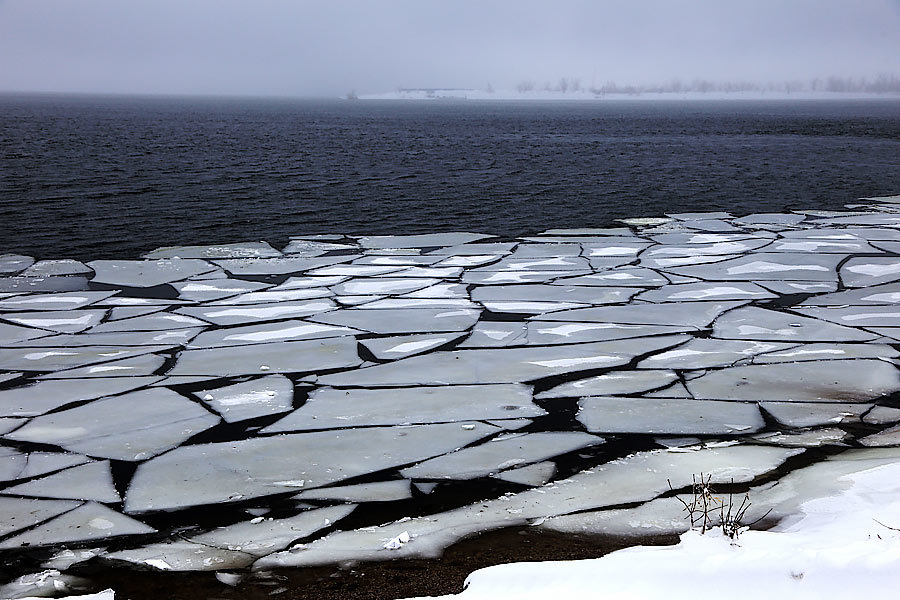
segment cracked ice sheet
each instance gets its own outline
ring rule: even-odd
[[[706,368],[731,365],[740,360],[748,360],[758,354],[768,352],[793,348],[795,344],[733,340],[725,340],[709,338],[700,338],[691,340],[682,346],[646,358],[636,365],[640,369],[702,369]]]
[[[584,424],[588,431],[599,433],[620,433],[686,435],[743,434],[759,431],[766,427],[763,418],[756,404],[737,402],[726,402],[706,400],[655,398],[586,397],[580,400],[577,420]]]
[[[532,402],[531,387],[519,384],[444,386],[438,387],[417,387],[394,389],[356,389],[344,390],[325,387],[314,390],[304,405],[282,419],[262,430],[262,433],[383,425],[398,425],[494,419],[506,419],[541,416],[548,413]]]
[[[847,261],[840,269],[840,277],[846,287],[866,287],[894,281],[900,279],[900,257],[892,256],[884,257],[854,257]]]
[[[678,380],[678,376],[672,371],[664,370],[651,370],[633,371],[619,370],[594,377],[561,384],[535,395],[535,399],[628,394],[638,393],[668,386]]]
[[[87,275],[92,273],[91,269],[79,261],[70,259],[61,259],[59,260],[42,260],[35,263],[22,272],[22,276],[27,277],[48,277],[78,275]]]
[[[678,452],[658,451],[638,453],[538,488],[444,512],[369,528],[334,533],[307,544],[299,552],[281,552],[257,561],[254,570],[274,568],[325,565],[351,561],[373,561],[403,558],[437,558],[450,545],[472,534],[526,524],[529,520],[634,502],[648,501],[669,489],[668,479],[675,488],[689,485],[697,472],[711,475],[713,483],[746,482],[772,470],[803,450],[735,445],[731,447],[698,449]],[[405,531],[409,532],[411,540],[395,550],[384,549],[384,543]]]
[[[201,571],[242,568],[248,566],[258,557],[282,550],[296,539],[306,537],[342,519],[355,509],[355,505],[345,505],[307,511],[289,518],[244,522],[220,528],[182,540],[152,544],[143,547],[108,553],[104,558],[148,566],[165,571]]]
[[[272,287],[271,284],[233,279],[214,279],[216,280],[193,281],[189,280],[181,283],[173,283],[172,285],[179,293],[179,299],[197,302],[217,300],[249,292],[258,291]]]
[[[753,253],[739,258],[708,264],[669,268],[671,272],[684,276],[695,277],[709,281],[752,281],[775,280],[830,281],[837,279],[836,267],[846,256],[838,254],[798,254],[786,253]]]
[[[47,546],[63,543],[99,540],[126,535],[135,535],[155,533],[155,529],[95,502],[88,502],[69,512],[54,518],[30,530],[0,542],[0,549],[9,549],[26,547]]]
[[[309,301],[289,302],[279,302],[264,304],[229,306],[224,305],[189,307],[179,308],[176,312],[210,322],[220,326],[225,326],[285,319],[306,317],[333,310],[338,306],[329,299],[314,299]]]
[[[86,264],[96,272],[91,282],[116,286],[135,288],[148,288],[183,280],[193,276],[217,270],[215,266],[203,260],[191,259],[174,259],[137,261],[129,260],[97,260]]]
[[[92,327],[101,321],[107,312],[100,310],[72,310],[70,311],[24,312],[14,313],[2,313],[2,318],[18,325],[53,331],[60,333],[77,333]]]
[[[475,325],[482,311],[465,308],[427,308],[369,309],[361,308],[359,309],[342,309],[326,314],[315,316],[309,320],[332,325],[350,327],[380,334],[453,332],[466,330]]]
[[[731,311],[718,318],[714,323],[713,334],[716,338],[732,339],[795,342],[862,342],[877,339],[876,335],[846,325],[863,325],[863,323],[834,324],[820,318],[825,314],[815,312],[829,309],[791,309],[809,315],[808,317],[750,306]],[[845,313],[837,312],[829,314],[839,317]],[[900,309],[889,309],[895,311],[900,317]]]
[[[411,481],[404,479],[342,486],[320,488],[301,492],[292,498],[299,500],[319,500],[355,502],[375,502],[407,500],[412,498]]]
[[[606,442],[602,438],[581,432],[540,432],[523,434],[507,434],[481,444],[427,460],[399,471],[402,476],[411,479],[438,479],[467,480],[494,475],[506,469],[541,461]]]
[[[360,344],[370,351],[376,358],[386,360],[397,359],[423,353],[433,349],[450,343],[463,337],[466,333],[454,333],[450,334],[426,334],[375,338],[360,340]]]
[[[80,309],[110,297],[118,292],[112,291],[102,292],[65,292],[54,294],[36,294],[15,296],[8,298],[0,299],[0,310],[7,311],[47,311]]]
[[[12,454],[0,457],[5,460],[11,457],[24,457],[24,465],[21,458],[15,461],[19,470],[14,469],[5,473],[3,479],[9,481],[17,479],[26,479],[49,473],[88,462],[88,458],[82,455],[75,454],[48,452],[31,452],[23,455]]]
[[[220,420],[195,403],[166,388],[152,388],[115,397],[96,400],[77,407],[33,418],[26,425],[2,437],[10,440],[54,445],[91,456],[110,458],[127,461],[142,460],[177,446],[186,439],[217,424]]]
[[[296,319],[256,325],[252,325],[210,330],[202,333],[185,345],[187,349],[245,345],[272,342],[305,340],[345,336],[363,333],[362,331],[345,327],[326,325]]]
[[[697,328],[703,328],[707,326],[722,313],[743,305],[746,302],[737,301],[733,302],[696,302],[661,304],[637,304],[566,310],[550,314],[541,315],[541,320],[554,321],[582,321],[607,323],[686,326]]]
[[[636,356],[676,345],[687,340],[687,335],[625,340],[534,348],[484,349],[438,352],[399,360],[392,363],[364,368],[350,372],[327,375],[319,378],[320,384],[339,386],[383,385],[388,386],[423,385],[438,385],[524,382],[565,373],[620,366],[628,363]]]
[[[472,428],[464,429],[457,423],[403,427],[381,427],[272,436],[239,441],[183,446],[139,465],[126,494],[125,510],[130,513],[172,509],[253,498],[323,486],[361,475],[422,460],[457,449],[502,430],[491,425],[474,423]]]
[[[860,359],[856,360],[837,360],[743,366],[713,371],[687,382],[688,389],[697,399],[713,399],[747,401],[834,402],[842,403],[855,402],[865,402],[900,390],[900,372],[892,365],[880,360]]]
[[[170,376],[193,375],[228,376],[274,373],[287,373],[310,372],[359,366],[363,361],[358,356],[356,339],[349,336],[318,340],[275,342],[261,344],[190,350],[186,350],[180,353],[173,368],[166,373]]]
[[[248,381],[214,389],[197,391],[192,394],[202,401],[229,423],[269,415],[287,412],[292,409],[294,384],[282,375],[272,375]]]
[[[42,381],[24,386],[0,390],[0,415],[21,417],[36,416],[68,404],[128,392],[161,381],[163,377],[136,377],[125,379],[72,379],[64,381]]]

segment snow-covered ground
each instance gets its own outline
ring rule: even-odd
[[[564,598],[694,599],[711,595],[737,600],[766,598],[817,599],[839,597],[878,599],[896,598],[900,574],[900,533],[890,527],[900,527],[900,464],[893,463],[865,469],[836,479],[835,484],[849,486],[839,493],[803,502],[797,516],[786,520],[770,531],[745,531],[736,543],[716,532],[701,535],[694,530],[683,535],[679,544],[665,547],[634,547],[591,560],[506,564],[476,571],[468,579],[468,588],[462,594],[443,598],[509,600]]]
[[[648,92],[632,94],[620,93],[598,94],[585,90],[563,92],[550,90],[538,90],[527,92],[520,92],[513,90],[499,90],[491,92],[474,89],[446,89],[420,90],[416,89],[374,94],[358,95],[359,100],[487,100],[520,101],[535,100],[544,101],[653,100],[850,100],[875,99],[896,100],[900,99],[900,94],[889,94],[825,92],[797,92],[793,93],[756,91],[738,92],[664,92],[656,93]]]

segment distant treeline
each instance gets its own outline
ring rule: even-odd
[[[784,93],[817,92],[872,93],[900,93],[900,77],[893,75],[881,75],[873,79],[836,77],[816,78],[806,81],[788,81],[764,83],[746,82],[720,82],[700,79],[687,82],[676,79],[664,84],[644,85],[619,85],[612,80],[600,85],[584,86],[579,78],[562,77],[554,83],[548,82],[541,84],[531,81],[520,82],[515,88],[521,93],[534,91],[577,92],[587,91],[596,95],[615,94],[670,93],[699,92],[703,93],[718,92],[773,92]]]

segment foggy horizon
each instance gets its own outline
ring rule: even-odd
[[[873,0],[851,3],[835,0],[762,1],[721,3],[705,0],[674,4],[660,0],[597,3],[581,0],[556,3],[551,7],[537,1],[428,3],[405,0],[375,5],[364,2],[199,1],[186,4],[168,0],[137,4],[105,0],[0,0],[0,91],[162,95],[318,97],[387,92],[402,88],[458,88],[512,90],[526,81],[542,87],[568,77],[586,88],[614,83],[623,86],[661,86],[676,81],[744,82],[761,86],[834,77],[859,81],[900,75],[900,0]]]

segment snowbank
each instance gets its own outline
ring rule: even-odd
[[[838,494],[802,503],[798,515],[769,531],[746,531],[736,544],[719,534],[684,533],[678,545],[665,547],[634,547],[593,560],[507,564],[476,571],[468,578],[468,590],[454,597],[460,600],[566,598],[692,599],[712,594],[732,599],[789,598],[793,600],[831,598],[850,590],[850,596],[873,599],[898,597],[896,587],[900,580],[900,533],[888,527],[900,527],[900,464],[887,464],[841,477],[840,483],[850,486]]]

